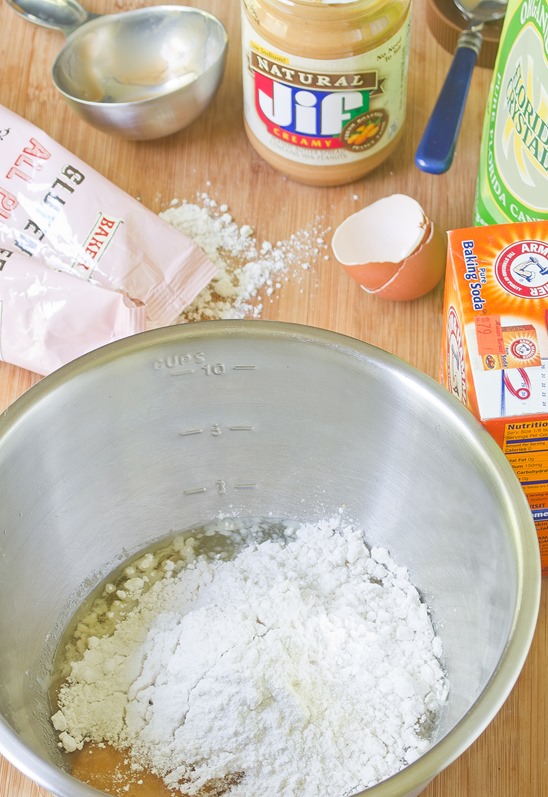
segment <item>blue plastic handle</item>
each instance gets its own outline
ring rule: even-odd
[[[481,44],[481,33],[470,36],[471,31],[467,31],[468,36],[464,43],[459,43],[450,68],[430,118],[416,152],[415,161],[418,168],[425,172],[439,174],[446,172],[451,166],[459,133],[471,79]]]

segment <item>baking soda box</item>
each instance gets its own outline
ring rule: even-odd
[[[440,381],[477,416],[505,453],[520,481],[530,504],[540,543],[543,571],[548,573],[548,220],[453,230],[448,233],[448,251],[444,306],[444,330],[440,374]]]

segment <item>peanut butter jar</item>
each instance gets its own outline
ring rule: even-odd
[[[250,143],[264,160],[293,180],[311,185],[326,186],[342,184],[358,180],[381,164],[397,148],[405,121],[411,0],[242,0],[242,40],[244,124]]]

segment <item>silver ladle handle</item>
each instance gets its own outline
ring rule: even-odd
[[[75,0],[27,0],[4,0],[14,11],[27,20],[35,24],[52,29],[59,29],[66,35],[85,23],[99,16],[86,10]]]

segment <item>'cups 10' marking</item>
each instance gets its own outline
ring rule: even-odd
[[[203,352],[168,355],[154,361],[153,368],[159,371],[167,371],[173,376],[182,376],[195,373],[201,371],[207,376],[217,376],[224,375],[228,370],[239,371],[251,371],[256,370],[256,364],[236,364],[228,367],[224,362],[208,362]]]

